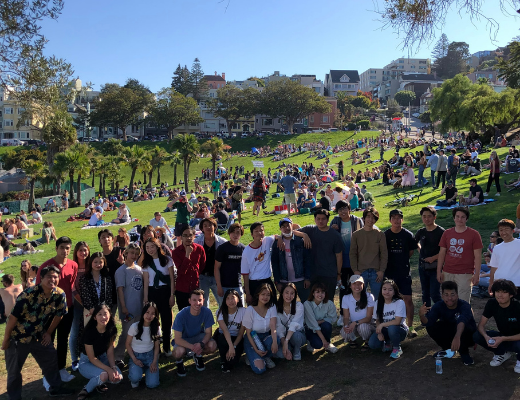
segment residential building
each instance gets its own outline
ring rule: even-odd
[[[433,95],[429,87],[426,92],[422,94],[420,98],[420,102],[419,111],[421,114],[429,110],[429,104],[433,98]]]
[[[488,80],[490,84],[496,85],[498,86],[505,85],[505,84],[504,80],[498,77],[498,71],[493,69],[489,69],[485,70],[477,71],[467,74],[468,78],[474,83],[478,82],[479,78],[484,78]]]
[[[304,86],[311,88],[316,92],[322,96],[324,95],[325,87],[324,83],[320,80],[316,78],[316,75],[307,75],[295,74],[290,77],[290,80],[298,82]]]
[[[325,75],[325,80],[324,84],[327,91],[327,95],[330,97],[335,97],[337,92],[343,92],[349,95],[356,96],[358,91],[360,88],[360,82],[359,75],[357,70],[330,70],[330,72]]]
[[[360,74],[360,90],[364,92],[371,91],[380,84],[383,80],[385,70],[382,68],[371,68]]]
[[[266,77],[259,78],[262,79],[265,83],[266,86],[269,82],[277,81],[287,77],[286,75],[282,75],[281,76],[280,71],[274,71],[274,73],[273,74]]]
[[[24,110],[16,99],[13,92],[13,88],[8,87],[6,88],[0,88],[0,139],[18,139],[22,140],[31,139],[40,139],[40,132],[31,125],[31,121],[22,121],[20,127],[17,126],[22,116]]]
[[[218,75],[216,71],[215,71],[214,75],[205,75],[204,78],[205,79],[209,89],[218,89],[224,87],[226,84],[225,73],[222,73],[222,75]]]
[[[420,107],[420,98],[426,91],[438,86],[442,85],[443,81],[430,74],[424,74],[402,73],[399,78],[399,87],[398,91],[406,90],[414,92],[416,95],[416,99],[411,106]]]
[[[323,129],[328,129],[334,127],[334,120],[337,108],[337,99],[334,97],[327,97],[326,100],[331,106],[331,109],[329,113],[314,113],[310,115],[307,120],[307,126],[308,130]]]

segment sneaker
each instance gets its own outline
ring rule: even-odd
[[[515,366],[514,368],[514,372],[516,373],[520,373],[520,361],[517,361]]]
[[[164,356],[169,357],[173,356],[172,355],[172,351],[168,351],[170,352],[163,352]]]
[[[75,376],[70,374],[66,369],[62,369],[58,372],[60,372],[60,376],[62,381],[65,382],[69,382],[75,378]]]
[[[301,359],[302,358],[300,349],[298,347],[298,351],[297,352],[295,351],[294,350],[292,359],[295,361],[300,361]]]
[[[392,352],[391,353],[390,357],[396,359],[400,358],[400,357],[403,353],[402,349],[400,347],[398,348],[393,348]]]
[[[490,363],[490,366],[494,367],[499,366],[502,364],[511,357],[511,354],[507,352],[505,354],[501,355],[494,355],[494,356]]]
[[[264,358],[264,359],[267,368],[271,369],[276,367],[276,365],[272,359],[268,357]]]
[[[500,194],[498,191],[495,195],[495,197],[499,197],[500,195]]]
[[[248,358],[246,356],[245,361],[246,365],[249,366],[250,366],[250,362]]]
[[[79,368],[79,361],[73,361],[71,367],[72,371],[76,372]]]
[[[484,196],[487,197],[488,195],[487,191],[486,193],[485,191]]]
[[[194,352],[190,350],[186,353],[186,357],[190,358],[194,356]]]
[[[131,382],[131,385],[132,389],[138,388],[139,384],[139,382]]]
[[[71,389],[63,387],[59,387],[59,388],[51,390],[48,394],[52,397],[69,396],[75,393],[75,391]]]
[[[418,335],[414,328],[410,329],[407,335],[408,339],[412,339],[418,336]]]
[[[229,367],[226,364],[222,363],[221,364],[221,371],[224,373],[229,373],[230,371]]]
[[[118,368],[122,371],[125,367],[127,365],[123,362],[125,361],[120,360],[116,360],[115,363]]]
[[[200,371],[204,371],[205,369],[204,361],[202,356],[194,356],[193,359],[197,370]]]
[[[49,392],[50,388],[50,385],[44,376],[43,378],[43,385],[46,391]]]
[[[180,377],[184,377],[186,376],[186,372],[185,367],[183,361],[176,363],[177,367],[177,375]]]
[[[332,343],[330,343],[328,349],[327,347],[326,351],[332,354],[336,353],[338,350],[337,346],[336,348]]]
[[[313,353],[315,349],[311,346],[309,342],[307,342],[306,349],[307,351],[312,353],[312,351]]]
[[[388,352],[392,351],[393,348],[392,345],[385,342],[383,347],[382,348],[382,352]]]
[[[474,361],[472,357],[468,354],[460,354],[461,358],[462,361],[464,365],[469,366],[474,364]]]

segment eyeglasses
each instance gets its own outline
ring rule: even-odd
[[[496,238],[498,236],[491,235],[490,238]]]
[[[194,235],[182,235],[182,238],[184,238],[188,239],[193,238]]]

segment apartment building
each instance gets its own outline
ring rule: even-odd
[[[322,96],[324,96],[325,88],[324,83],[320,80],[316,78],[316,75],[309,75],[295,74],[290,77],[291,81],[296,81],[302,85],[310,88]]]
[[[325,81],[324,83],[327,90],[327,95],[330,97],[336,97],[336,92],[343,92],[349,95],[356,96],[358,91],[360,88],[360,80],[359,75],[357,70],[330,70],[328,74],[325,75]]]
[[[0,88],[0,139],[18,139],[22,140],[33,139],[40,139],[40,135],[39,131],[33,128],[28,120],[22,121],[19,128],[18,125],[22,117],[24,110],[15,99],[15,98],[12,92],[13,88]]]

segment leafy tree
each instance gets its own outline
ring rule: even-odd
[[[202,150],[210,154],[211,156],[213,172],[212,173],[212,179],[215,180],[216,167],[216,163],[219,158],[223,156],[224,152],[224,144],[221,138],[214,137],[204,143],[201,147]]]
[[[428,110],[421,114],[420,113],[419,120],[423,123],[428,124],[432,122],[431,117],[431,112]]]
[[[326,113],[330,112],[331,106],[327,101],[311,88],[307,87],[287,78],[284,78],[277,81],[270,82],[261,94],[261,98],[260,107],[262,114],[269,115],[274,118],[283,118],[287,124],[289,132],[293,132],[293,124],[314,113]]]
[[[45,159],[45,152],[43,152],[38,149],[24,149],[24,147],[17,147],[19,148],[10,149],[0,157],[2,162],[4,170],[9,170],[13,168],[22,168],[23,163],[28,160],[32,159],[37,161]]]
[[[259,92],[252,88],[241,89],[232,85],[225,85],[225,86],[217,90],[217,98],[208,100],[207,104],[214,116],[226,119],[228,131],[231,131],[231,127],[243,117],[247,117],[255,115],[258,111],[259,96]]]
[[[77,160],[77,193],[76,204],[81,206],[81,183],[82,177],[88,176],[90,172],[90,160],[94,153],[91,147],[86,144],[78,143],[72,146],[68,151],[73,152],[74,156]],[[72,188],[72,181],[71,186]]]
[[[415,92],[407,90],[397,92],[394,96],[394,100],[401,106],[407,106],[415,101],[416,97],[416,96]]]
[[[206,81],[204,77],[204,73],[202,69],[201,64],[198,58],[195,58],[190,73],[190,79],[192,87],[191,92],[195,100],[200,101],[201,98],[205,97],[209,89]]]
[[[78,203],[81,203],[81,191],[80,189],[81,177],[88,174],[90,163],[91,150],[90,150],[88,145],[84,144],[76,144],[64,152],[61,152],[56,155],[54,162],[54,170],[63,173],[68,174],[69,178],[69,185],[70,189],[69,191],[71,204],[74,204],[74,178],[77,173],[78,177]]]
[[[498,76],[504,79],[507,85],[508,86],[515,89],[520,89],[520,41],[516,40],[511,42],[507,47],[509,54],[508,58],[500,58],[496,66],[499,71]]]
[[[157,180],[156,184],[160,186],[161,180],[161,176],[160,169],[169,159],[169,155],[166,150],[156,145],[155,148],[151,150],[150,154],[151,158],[151,162],[152,170],[150,174],[149,184],[151,188],[152,182],[152,175],[154,170],[157,170]]]
[[[182,159],[180,153],[177,151],[173,151],[170,156],[170,164],[174,169],[173,185],[177,185],[177,167],[182,163]]]
[[[265,81],[259,78],[255,77],[251,77],[246,80],[252,81],[253,81],[253,80],[257,82],[258,86],[263,88],[264,86],[265,88]]]
[[[389,99],[387,103],[387,108],[386,113],[387,117],[392,117],[395,113],[399,113],[401,112],[401,108],[397,102],[397,101],[393,99]]]
[[[446,34],[444,33],[443,33],[435,45],[432,52],[432,59],[435,61],[443,58],[447,56],[448,50],[448,48],[450,43]]]
[[[357,91],[357,96],[351,96],[350,102],[354,107],[359,108],[366,109],[370,108],[372,101],[372,95],[368,92]]]
[[[129,192],[130,198],[133,198],[133,185],[137,169],[141,167],[146,161],[146,150],[142,147],[137,145],[133,145],[125,155],[124,162],[127,165],[131,168],[131,176],[129,186]]]
[[[198,162],[198,156],[200,147],[194,135],[190,134],[179,134],[174,138],[173,143],[174,148],[178,151],[181,159],[183,163],[184,177],[184,183],[186,192],[188,192],[189,176],[189,167],[192,162]]]
[[[191,81],[190,72],[186,66],[183,67],[179,64],[174,73],[171,86],[175,91],[185,96],[186,96],[192,92],[192,88]]]
[[[149,116],[149,120],[156,125],[167,129],[169,138],[172,139],[176,128],[182,125],[187,125],[200,123],[204,121],[200,116],[200,111],[195,100],[184,95],[176,91],[172,88],[163,88],[157,93],[155,101],[148,107]]]
[[[99,152],[103,155],[106,156],[113,155],[111,156],[121,157],[123,156],[126,150],[125,145],[124,147],[121,141],[113,138],[109,138],[107,142],[103,143],[103,145],[99,148]]]
[[[34,190],[36,181],[44,178],[48,172],[48,168],[41,160],[28,159],[23,162],[23,168],[26,175],[29,178],[30,186],[29,204],[28,205],[30,211],[33,208],[35,203],[35,195]]]

